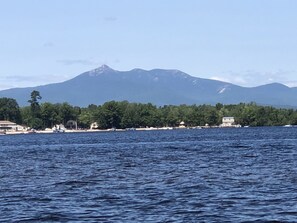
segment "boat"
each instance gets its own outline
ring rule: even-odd
[[[31,129],[26,132],[28,134],[33,134],[37,133],[35,129]]]
[[[52,129],[53,133],[64,133],[66,129],[65,128],[63,124],[58,124],[60,125],[55,125]]]
[[[294,127],[292,125],[288,124],[289,125],[284,125],[284,127]]]
[[[63,129],[55,129],[54,128],[53,133],[64,133],[66,131]]]

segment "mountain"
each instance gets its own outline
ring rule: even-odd
[[[126,100],[130,102],[151,103],[158,105],[163,105],[170,104],[174,105],[185,104],[215,104],[219,102],[225,104],[236,104],[242,102],[246,103],[253,102],[260,104],[279,106],[297,106],[297,88],[290,88],[284,85],[276,83],[251,88],[247,88],[224,82],[194,77],[177,70],[154,69],[149,71],[140,69],[134,69],[130,71],[117,71],[105,65],[95,69],[81,74],[72,79],[59,83],[45,85],[41,86],[24,88],[16,88],[0,91],[0,97],[6,97],[15,98],[20,106],[28,105],[28,100],[32,91],[35,90],[39,91],[42,97],[42,102],[47,102],[58,103],[67,102],[73,105],[82,106],[87,106],[90,104],[103,104],[104,102],[114,100],[119,101]]]

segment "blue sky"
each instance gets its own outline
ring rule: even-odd
[[[106,64],[116,70],[130,70],[134,68],[152,69],[156,68],[173,69],[178,69],[197,77],[217,79],[248,87],[275,82],[279,82],[291,86],[297,86],[297,1],[293,0],[143,0],[11,0],[0,0],[0,90],[15,87],[34,86],[42,84],[64,81],[84,72]]]

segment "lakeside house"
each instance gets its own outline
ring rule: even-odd
[[[0,120],[0,130],[3,131],[22,131],[26,129],[22,126],[12,122],[4,120]]]
[[[222,120],[222,125],[221,123],[220,127],[241,127],[241,126],[236,124],[235,122],[235,118],[233,117],[223,117]]]
[[[235,124],[235,120],[234,117],[224,117],[222,118],[222,122],[221,126],[224,127],[230,127]]]

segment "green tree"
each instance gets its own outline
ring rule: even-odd
[[[72,106],[65,102],[61,104],[59,104],[59,115],[61,119],[63,124],[65,125],[69,120],[77,120],[79,115],[80,109],[78,109]]]
[[[121,124],[120,124],[122,128],[136,128],[140,127],[140,109],[139,104],[135,103],[131,103],[127,105],[123,113],[123,115],[121,119]]]
[[[80,113],[78,117],[78,126],[80,126],[82,128],[89,128],[91,124],[93,121],[93,115],[94,111],[87,108],[82,108]]]
[[[21,114],[19,106],[15,99],[9,98],[0,98],[0,120],[7,120],[18,123],[19,125],[22,121]]]
[[[41,104],[41,117],[43,121],[43,126],[46,128],[51,128],[56,124],[57,124],[61,123],[61,119],[59,115],[59,110],[57,105],[50,103],[46,102],[46,103]]]
[[[30,106],[26,106],[21,108],[20,109],[22,120],[22,124],[26,126],[30,126],[31,114],[31,110]]]
[[[33,90],[31,93],[31,99],[27,101],[30,103],[32,116],[33,118],[40,117],[40,111],[41,111],[40,109],[39,100],[43,99],[42,98],[39,91]]]
[[[179,107],[170,105],[166,105],[160,108],[160,109],[162,116],[162,122],[164,126],[174,127],[178,126],[180,121],[179,118],[179,113],[178,108]]]
[[[27,101],[30,103],[31,117],[30,122],[29,120],[29,125],[30,127],[35,129],[39,129],[43,128],[43,122],[41,118],[41,109],[39,104],[39,100],[42,98],[39,92],[35,90],[31,92],[31,99]]]
[[[104,129],[113,128],[120,128],[121,118],[122,116],[120,108],[118,103],[114,101],[104,103],[102,106],[99,106],[94,114],[95,120],[98,124],[100,128]]]

